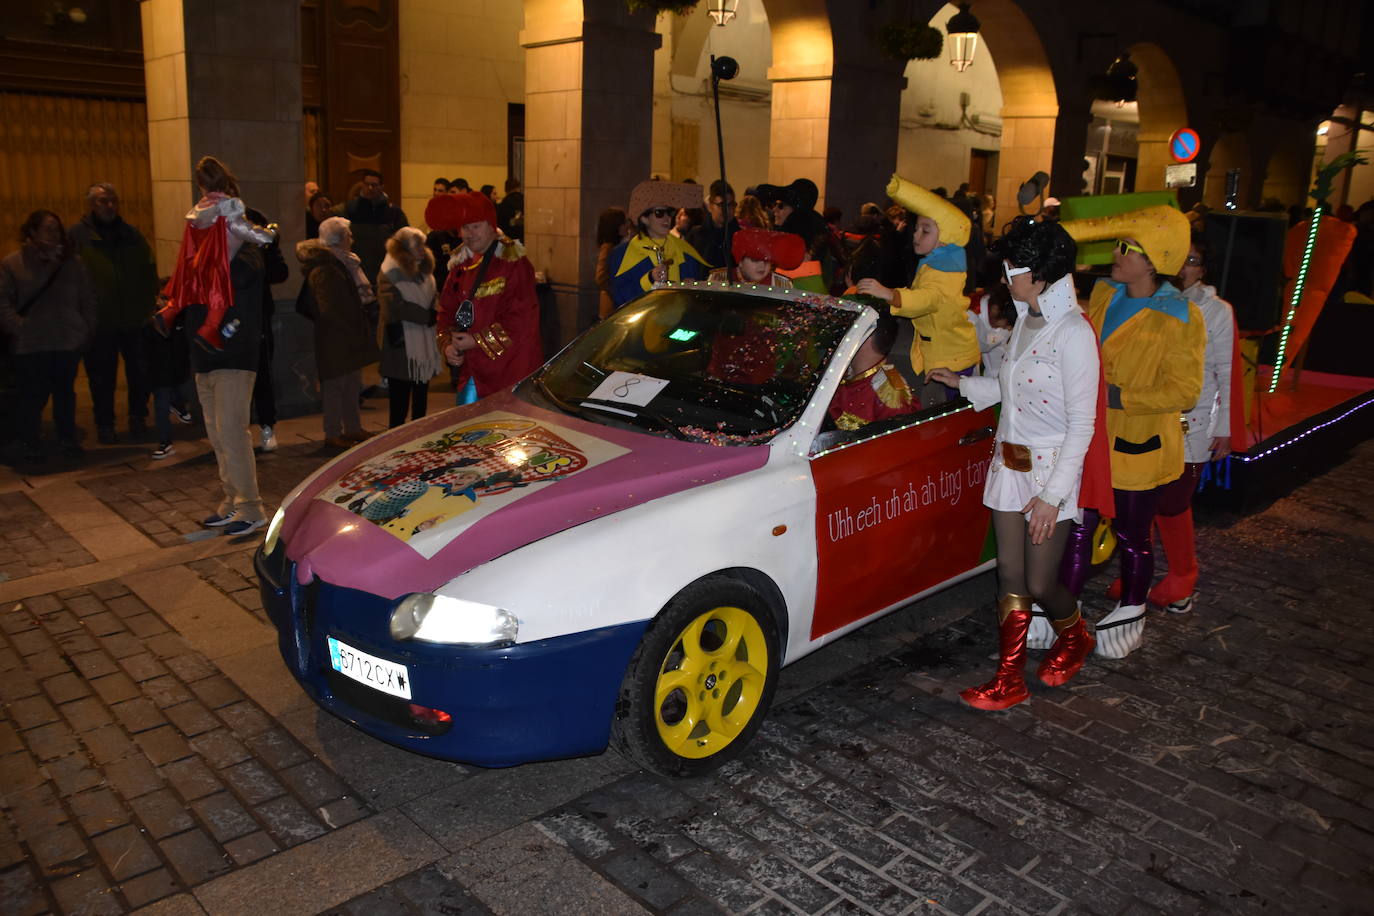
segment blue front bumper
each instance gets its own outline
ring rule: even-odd
[[[646,628],[645,621],[500,648],[484,649],[392,640],[387,629],[395,602],[370,593],[318,581],[304,587],[295,582],[295,571],[281,542],[270,556],[259,549],[254,557],[264,606],[278,631],[281,657],[308,694],[325,709],[384,741],[427,755],[486,766],[507,766],[525,762],[599,753],[607,746],[615,703],[626,667]],[[408,667],[412,699],[399,699],[347,679],[332,669],[326,641],[330,635],[364,652]],[[439,724],[412,714],[410,703],[449,713],[452,724]]]

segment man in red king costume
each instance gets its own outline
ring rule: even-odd
[[[450,259],[448,276],[440,296],[436,324],[439,348],[449,364],[459,368],[459,390],[472,380],[479,398],[513,385],[536,370],[543,361],[533,269],[520,243],[499,236],[495,206],[484,194],[467,192],[434,197],[426,208],[425,219],[431,230],[457,231],[464,244]]]

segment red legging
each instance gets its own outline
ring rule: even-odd
[[[1158,516],[1176,516],[1190,508],[1193,496],[1197,488],[1197,483],[1203,464],[1185,463],[1182,475],[1176,480],[1159,487],[1159,496],[1157,511]]]

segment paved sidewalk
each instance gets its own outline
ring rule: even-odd
[[[0,857],[0,913],[255,913],[634,913],[1369,912],[1374,873],[1374,601],[1374,443],[1262,513],[1202,519],[1203,598],[1193,616],[1151,615],[1145,649],[1120,662],[1092,662],[1067,689],[1032,688],[1033,701],[1001,714],[978,714],[959,705],[956,691],[991,672],[993,580],[985,575],[851,635],[783,672],[777,704],[757,741],[742,758],[709,778],[666,781],[641,772],[615,754],[494,771],[431,760],[376,742],[313,707],[284,670],[251,577],[251,543],[204,537],[196,523],[215,493],[214,463],[180,440],[178,463],[150,463],[143,454],[95,451],[86,467],[40,477],[0,477]],[[317,417],[281,424],[282,450],[259,461],[266,494],[275,500],[319,462]],[[1090,587],[1091,619],[1106,607],[1101,575]]]

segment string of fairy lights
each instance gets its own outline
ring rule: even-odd
[[[1280,338],[1268,390],[1271,395],[1277,390],[1285,360],[1288,341],[1292,330],[1297,310],[1304,290],[1309,267],[1315,248],[1324,207],[1319,205],[1314,209],[1298,274]]]

